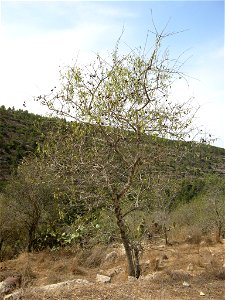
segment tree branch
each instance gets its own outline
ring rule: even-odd
[[[131,184],[136,170],[138,165],[140,162],[140,157],[138,153],[133,164],[130,169],[130,172],[129,173],[127,182],[124,186],[122,190],[121,190],[119,194],[117,194],[117,198],[118,200],[122,198],[129,189]]]

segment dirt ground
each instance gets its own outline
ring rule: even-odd
[[[100,245],[92,249],[88,249],[82,250],[77,248],[73,248],[50,251],[45,251],[37,253],[22,253],[16,260],[5,261],[0,263],[0,282],[9,276],[17,274],[22,275],[22,299],[69,299],[73,300],[78,299],[91,299],[130,300],[134,299],[143,300],[159,300],[206,299],[225,300],[225,243],[210,245],[203,243],[199,245],[183,244],[179,244],[171,246],[165,246],[161,243],[155,244],[145,243],[144,250],[141,259],[142,276],[137,280],[128,279],[126,267],[126,259],[123,248],[120,244],[109,245],[108,247]],[[88,280],[88,284],[80,284],[66,285],[52,289],[39,290],[38,287],[62,282],[76,279]],[[96,282],[96,274],[106,275],[111,277],[111,283],[100,283]]]

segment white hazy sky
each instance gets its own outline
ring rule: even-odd
[[[191,96],[195,97],[195,104],[201,106],[196,122],[219,139],[214,144],[225,148],[225,116],[224,89],[224,1],[212,1],[106,1],[10,1],[1,1],[1,41],[0,51],[1,63],[0,67],[1,71],[0,105],[24,109],[23,104],[25,100],[29,111],[36,113],[44,113],[44,109],[32,101],[32,97],[49,91],[53,86],[57,85],[59,66],[71,64],[78,54],[82,62],[88,61],[97,52],[103,55],[110,53],[124,26],[125,30],[123,40],[131,47],[137,47],[144,44],[148,29],[152,29],[151,14],[151,8],[156,25],[159,30],[163,28],[169,19],[168,31],[185,31],[168,39],[167,44],[170,50],[171,58],[176,57],[187,49],[182,59],[190,58],[183,67],[184,73],[197,79],[190,79],[189,87],[179,82],[173,89],[175,98],[184,100]]]

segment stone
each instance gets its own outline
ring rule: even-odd
[[[35,287],[34,289],[35,291],[42,290],[42,291],[49,290],[54,290],[59,289],[65,287],[70,287],[72,285],[76,285],[76,284],[80,285],[85,284],[93,284],[87,280],[83,279],[73,279],[75,280],[70,280],[53,284],[41,286],[39,287]]]
[[[192,263],[190,263],[187,268],[187,271],[191,271],[191,273],[194,269],[194,267]]]
[[[87,280],[83,279],[73,279],[75,280],[71,280],[54,284],[47,285],[33,288],[32,290],[36,292],[40,291],[44,291],[55,290],[66,287],[70,287],[72,285],[76,285],[74,284],[81,285],[93,284]],[[22,295],[22,292],[23,291],[19,290],[15,292],[7,295],[2,299],[6,300],[17,300],[21,299]]]
[[[16,289],[16,288],[20,287],[21,283],[21,276],[9,276],[11,277],[7,277],[4,281],[0,282],[0,297],[2,294],[2,296],[6,294],[10,293]]]
[[[104,283],[109,283],[111,281],[111,277],[104,275],[97,274],[96,279],[97,282]]]
[[[3,300],[17,300],[21,299],[22,295],[22,292],[20,291],[16,291],[16,292],[9,294],[5,296],[4,296]]]
[[[3,295],[4,295],[11,292],[15,289],[14,286],[11,286],[6,283],[3,281],[4,282],[0,282],[0,296]]]
[[[90,282],[88,280],[84,279],[76,279],[75,282],[77,284],[90,284]]]
[[[183,284],[184,287],[190,287],[190,284],[188,282],[184,281]]]
[[[205,296],[205,292],[204,294],[201,290],[200,295],[201,296]]]
[[[11,276],[7,277],[4,281],[7,286],[10,286],[16,288],[16,287],[20,287],[21,283],[21,276],[17,275],[15,276]]]
[[[0,295],[4,294],[6,289],[6,285],[3,280],[1,283],[0,281]]]
[[[53,284],[42,286],[39,288],[37,289],[44,290],[50,290],[64,287],[70,285],[70,284],[74,284],[76,281],[77,280],[71,280],[69,281],[61,282]]]
[[[76,284],[91,284],[88,280],[82,279],[73,279],[75,280],[70,280],[53,284],[42,286],[39,288],[37,289],[48,290],[55,289],[64,287],[69,286]]]
[[[200,246],[202,246],[202,247],[207,245],[207,242],[204,240],[200,242]]]

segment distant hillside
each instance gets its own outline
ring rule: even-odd
[[[10,108],[6,109],[3,105],[0,108],[0,191],[7,181],[7,179],[23,158],[27,155],[35,152],[38,142],[42,141],[48,131],[52,126],[52,123],[56,122],[58,119],[44,117],[27,112],[29,111],[17,110]],[[217,173],[225,176],[225,149],[205,145],[201,145],[200,157],[197,168],[202,168],[202,171],[208,173]],[[186,165],[190,163],[191,159],[187,157]],[[173,144],[177,142],[171,142],[170,148]]]
[[[37,146],[37,142],[43,140],[45,134],[44,134],[47,130],[49,123],[52,119],[51,119],[30,113],[28,111],[18,110],[11,108],[6,109],[3,105],[0,108],[0,189],[4,184],[9,176],[21,161],[23,157],[29,154],[34,152]]]

